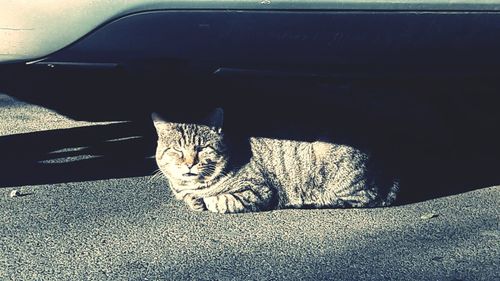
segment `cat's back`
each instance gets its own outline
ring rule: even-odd
[[[252,155],[255,160],[262,162],[271,162],[277,165],[277,164],[286,165],[291,159],[302,158],[304,161],[309,160],[312,155],[312,143],[308,142],[292,140],[257,137],[252,137],[250,140]]]
[[[356,149],[349,146],[321,140],[313,141],[304,141],[255,137],[250,139],[253,160],[262,170],[278,178],[282,181],[288,181],[290,180],[302,183],[309,180],[312,175],[320,173],[326,176],[324,172],[331,172],[338,167],[339,162],[357,162],[362,159],[366,159],[367,155]]]
[[[367,154],[351,146],[335,143],[328,140],[302,141],[296,140],[278,139],[259,137],[251,137],[250,141],[252,156],[259,161],[267,162],[272,161],[281,164],[287,164],[288,160],[294,160],[293,163],[298,163],[302,162],[308,165],[326,161],[330,162],[354,157],[357,158],[367,158]]]

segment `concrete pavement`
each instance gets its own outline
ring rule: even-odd
[[[500,240],[499,217],[500,186],[485,187],[473,191],[390,208],[364,209],[286,210],[260,213],[229,215],[191,212],[180,202],[174,200],[162,180],[151,180],[152,163],[152,128],[138,128],[129,123],[94,123],[73,121],[46,109],[17,101],[5,95],[0,95],[0,145],[6,147],[0,169],[0,280],[444,280],[500,280]],[[12,198],[8,195],[14,190],[19,190],[22,196]]]

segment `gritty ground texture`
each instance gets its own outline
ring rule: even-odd
[[[0,135],[6,135],[26,133],[47,130],[78,127],[100,124],[108,124],[111,122],[96,122],[74,121],[42,107],[37,106],[18,101],[6,95],[0,93],[0,120],[2,120],[2,126],[0,126]]]
[[[151,181],[151,176],[125,176],[95,179],[68,177],[68,181],[53,183],[48,176],[43,184],[2,184],[2,166],[0,176],[0,280],[444,280],[500,280],[500,236],[499,221],[500,187],[495,186],[464,193],[396,207],[371,209],[286,210],[250,214],[222,215],[205,212],[199,213],[191,212],[180,202],[175,201],[161,179]],[[92,125],[87,123],[75,122],[40,107],[18,102],[5,95],[0,95],[0,139],[17,134]],[[71,163],[78,161],[78,149],[69,147],[62,156],[71,157]],[[58,161],[41,161],[45,165],[64,165],[60,156]],[[30,179],[30,169],[23,171],[25,178]],[[18,196],[10,197],[12,190],[19,190]]]

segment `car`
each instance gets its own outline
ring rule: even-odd
[[[244,102],[252,109],[250,96],[271,99],[270,112],[285,98],[289,103],[296,98],[299,107],[304,101],[303,96],[317,93],[321,96],[349,96],[353,90],[360,94],[362,90],[391,92],[395,85],[403,85],[406,90],[429,92],[428,86],[435,83],[460,89],[477,87],[497,80],[500,63],[500,0],[415,1],[303,0],[293,1],[271,0],[246,1],[177,1],[155,0],[129,1],[85,1],[79,0],[56,5],[46,0],[33,3],[14,1],[3,3],[0,12],[0,72],[3,86],[20,97],[41,103],[40,96],[32,96],[30,88],[47,89],[42,96],[52,95],[51,102],[62,101],[66,106],[73,101],[76,108],[86,113],[89,107],[117,108],[116,101],[121,100],[120,110],[127,113],[136,112],[143,116],[155,106],[176,103],[167,101],[182,96],[203,99],[196,104],[214,105],[233,98],[233,103]],[[154,100],[147,104],[126,98],[135,93],[140,93],[144,100]],[[99,104],[94,103],[92,97],[99,97]],[[473,81],[468,85],[459,85],[465,81]],[[66,114],[74,114],[75,110],[66,110]],[[102,116],[115,119],[123,116]]]
[[[337,1],[266,1],[170,1],[160,0],[91,2],[79,0],[56,5],[48,1],[39,1],[35,4],[15,1],[3,2],[0,15],[0,63],[16,62],[45,65],[49,67],[64,66],[107,68],[142,60],[161,60],[168,64],[206,66],[202,70],[221,75],[252,75],[277,76],[285,74],[276,69],[299,69],[295,75],[310,75],[324,69],[328,73],[340,72],[333,66],[344,65],[357,66],[374,65],[395,66],[408,65],[447,65],[466,64],[491,66],[500,62],[496,52],[500,46],[497,34],[500,26],[500,1],[493,0],[427,1],[361,1],[357,0]]]

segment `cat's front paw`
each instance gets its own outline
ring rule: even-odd
[[[208,210],[212,212],[219,212],[217,208],[217,196],[213,196],[209,197],[203,198],[204,203],[207,209]]]
[[[245,212],[245,209],[242,203],[238,200],[231,194],[220,194],[220,195],[203,198],[204,203],[207,209],[212,212],[221,213],[232,213]]]
[[[196,211],[203,211],[207,210],[207,208],[204,202],[203,198],[201,198],[191,195],[187,195],[184,199],[184,201],[191,210]]]

